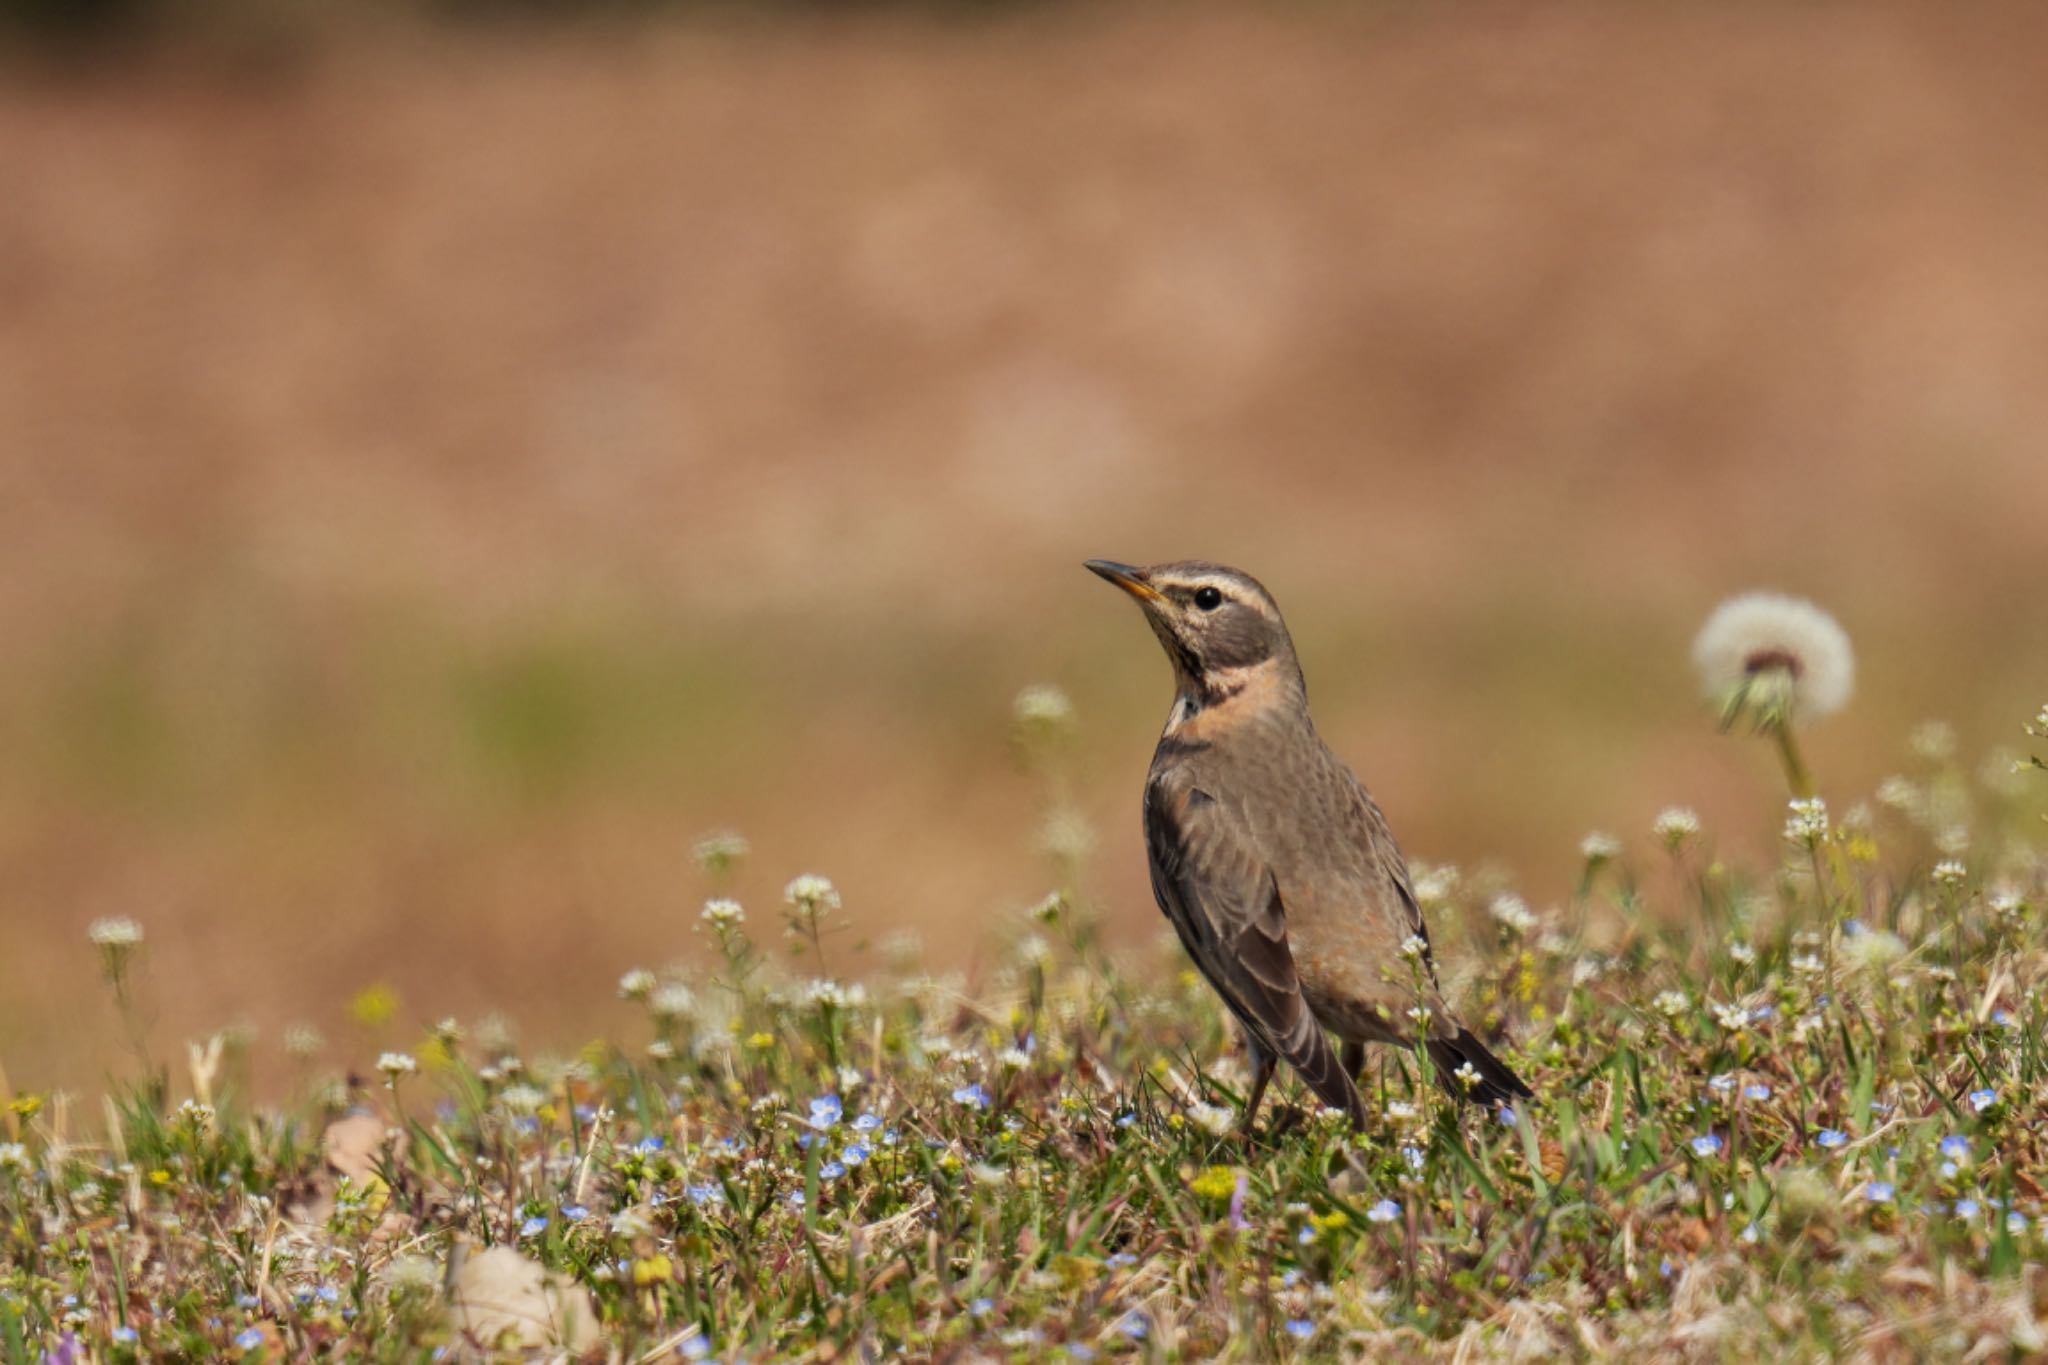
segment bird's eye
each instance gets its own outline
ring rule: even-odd
[[[1196,606],[1203,611],[1212,611],[1219,607],[1223,599],[1221,591],[1212,586],[1206,586],[1199,589],[1195,594],[1193,599]]]

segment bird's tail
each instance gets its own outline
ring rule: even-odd
[[[1427,1045],[1437,1080],[1454,1097],[1480,1104],[1490,1109],[1519,1099],[1532,1098],[1534,1093],[1468,1029],[1462,1027],[1454,1038],[1430,1040]],[[1459,1073],[1466,1068],[1477,1075],[1477,1081],[1469,1084]]]

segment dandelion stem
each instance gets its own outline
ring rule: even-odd
[[[1812,797],[1815,793],[1813,782],[1801,755],[1790,724],[1782,720],[1769,727],[1774,738],[1793,794],[1797,798],[1804,799]]]

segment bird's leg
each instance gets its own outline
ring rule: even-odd
[[[1255,1043],[1250,1043],[1248,1048],[1253,1071],[1253,1079],[1238,1126],[1239,1134],[1248,1138],[1252,1135],[1256,1116],[1269,1083],[1277,1067],[1277,1059],[1267,1053]]]
[[[1365,1063],[1365,1050],[1362,1043],[1354,1041],[1344,1041],[1340,1048],[1339,1058],[1342,1071],[1356,1082],[1362,1082]]]

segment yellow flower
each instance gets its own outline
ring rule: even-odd
[[[14,1100],[9,1107],[13,1113],[22,1118],[32,1118],[41,1111],[43,1101],[38,1095],[22,1095]]]
[[[752,1034],[748,1040],[748,1047],[758,1051],[766,1051],[772,1049],[776,1044],[776,1038],[771,1034],[764,1031]]]
[[[1195,1194],[1205,1199],[1218,1200],[1228,1200],[1236,1191],[1239,1175],[1237,1168],[1219,1165],[1207,1168],[1190,1182],[1189,1187]]]
[[[160,1187],[169,1185],[172,1178],[167,1169],[158,1168],[151,1171],[148,1177],[152,1184]]]
[[[657,1253],[634,1261],[632,1268],[634,1284],[642,1287],[668,1281],[673,1278],[673,1265],[666,1254]]]
[[[378,982],[366,988],[356,996],[349,1006],[351,1017],[365,1028],[375,1029],[389,1022],[399,1008],[400,998],[394,989]]]
[[[1350,1225],[1348,1215],[1342,1210],[1333,1210],[1326,1214],[1311,1215],[1310,1222],[1319,1232],[1330,1232],[1340,1230]]]

